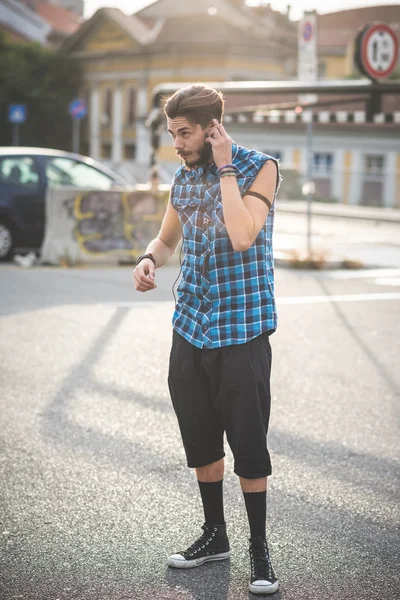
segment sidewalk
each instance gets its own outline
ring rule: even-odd
[[[363,220],[389,222],[400,222],[400,210],[396,209],[346,205],[342,204],[325,203],[312,201],[312,214],[315,215],[339,218],[345,218]],[[307,202],[303,200],[280,200],[278,196],[277,203],[277,211],[298,214],[306,214],[307,210]]]

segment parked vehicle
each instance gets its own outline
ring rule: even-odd
[[[0,147],[0,260],[7,260],[11,258],[15,250],[39,249],[43,242],[45,223],[45,197],[48,188],[77,187],[75,188],[104,190],[119,189],[132,189],[132,185],[114,171],[87,157],[78,154],[42,148],[14,147]]]

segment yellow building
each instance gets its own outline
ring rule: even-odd
[[[80,61],[84,66],[89,113],[88,147],[84,149],[94,158],[110,161],[114,164],[134,160],[136,172],[148,165],[150,152],[148,134],[144,123],[150,107],[151,92],[156,85],[163,82],[214,81],[253,79],[285,79],[295,75],[297,45],[296,26],[288,17],[265,6],[257,9],[248,8],[242,0],[188,0],[182,3],[171,0],[159,0],[134,15],[127,15],[114,8],[101,8],[64,44],[62,51]],[[170,146],[161,148],[161,156],[170,156]]]

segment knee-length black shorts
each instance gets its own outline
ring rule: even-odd
[[[188,465],[193,468],[207,465],[217,461],[225,456],[223,442],[224,431],[233,454],[235,463],[234,470],[237,475],[248,479],[261,478],[270,475],[272,471],[270,457],[267,447],[267,436],[271,402],[270,385],[271,363],[272,358],[268,332],[261,335],[244,344],[232,345],[215,349],[200,349],[188,342],[174,330],[170,358],[168,382],[173,405],[177,416]]]

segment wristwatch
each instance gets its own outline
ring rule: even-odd
[[[156,266],[156,262],[154,257],[152,253],[145,253],[147,254],[140,255],[137,260],[136,263],[137,266],[140,262],[142,260],[146,258],[149,258],[154,264],[154,266]]]

